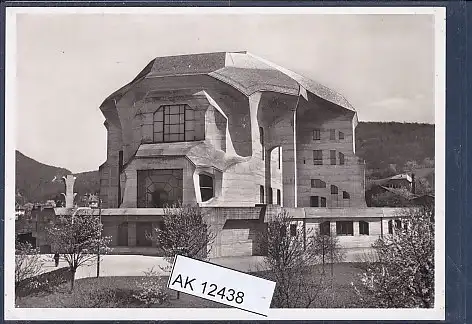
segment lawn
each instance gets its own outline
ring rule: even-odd
[[[71,294],[67,283],[61,283],[55,288],[40,292],[36,292],[26,296],[17,298],[16,303],[17,307],[32,308],[115,308],[129,308],[157,307],[166,308],[219,308],[227,306],[207,300],[182,293],[179,299],[176,298],[176,292],[166,288],[168,277],[155,277],[150,279],[154,282],[146,286],[155,286],[160,284],[168,294],[170,298],[162,304],[148,305],[132,296],[142,289],[140,283],[146,277],[102,277],[98,278],[83,278],[75,281],[74,290]],[[339,308],[356,307],[355,303],[356,297],[351,286],[351,281],[357,281],[357,275],[360,271],[356,264],[343,263],[334,265],[334,284],[328,295],[322,297],[329,302],[325,307]],[[331,276],[331,266],[325,266],[327,276]],[[323,307],[316,304],[315,307]]]

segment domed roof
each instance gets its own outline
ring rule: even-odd
[[[135,79],[108,97],[103,103],[102,107],[112,100],[115,104],[121,97],[125,93],[141,80],[148,78],[194,75],[207,75],[226,83],[232,86],[247,96],[258,91],[269,91],[282,93],[290,95],[299,95],[300,86],[313,95],[321,98],[348,110],[355,111],[351,104],[340,94],[314,81],[247,52],[216,52],[208,53],[160,57],[151,61],[138,75]]]

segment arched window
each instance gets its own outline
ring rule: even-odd
[[[345,163],[345,157],[343,153],[339,152],[338,151],[339,159],[339,163],[340,165],[344,165]]]
[[[338,192],[338,187],[334,185],[331,185],[331,194],[336,194],[337,196]]]
[[[311,187],[314,188],[326,188],[326,182],[323,181],[319,179],[311,179]]]
[[[369,223],[365,221],[359,221],[359,234],[362,235],[369,235]]]
[[[343,199],[350,199],[350,196],[348,192],[344,191],[343,192]]]
[[[214,193],[213,178],[210,176],[205,174],[201,174],[199,175],[199,179],[201,198],[202,202],[207,201],[212,198],[214,197]]]

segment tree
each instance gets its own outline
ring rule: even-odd
[[[391,191],[387,191],[372,195],[370,198],[370,203],[371,207],[406,207],[411,206],[410,199],[412,195],[408,190],[404,189],[391,189]]]
[[[60,253],[62,259],[68,263],[70,274],[70,288],[72,292],[74,287],[75,275],[78,268],[87,264],[94,264],[97,260],[97,253],[104,254],[108,251],[108,245],[110,241],[110,237],[102,237],[102,226],[100,218],[92,215],[81,215],[76,212],[70,216],[63,216],[58,219],[55,224],[47,228],[48,239],[54,252]]]
[[[369,307],[401,308],[412,307],[431,308],[434,304],[434,210],[425,207],[407,209],[400,215],[402,224],[401,228],[396,228],[393,235],[387,235],[377,241],[373,246],[377,259],[367,264],[366,269],[361,277],[361,284],[354,287],[364,306]]]
[[[211,246],[217,234],[213,232],[209,225],[205,223],[204,218],[198,206],[182,206],[179,202],[170,207],[165,208],[161,228],[154,228],[153,232],[149,236],[163,252],[165,258],[168,263],[172,265],[176,255],[180,255],[195,259],[206,259],[211,249]],[[177,299],[181,295],[177,292]]]
[[[320,268],[314,266],[319,260],[319,247],[316,239],[310,239],[311,230],[305,233],[305,229],[294,221],[285,210],[268,221],[266,230],[261,241],[263,249],[266,253],[259,271],[262,277],[276,282],[272,303],[272,307],[283,308],[307,308],[318,302],[327,287],[325,277],[320,273],[316,271]]]
[[[39,249],[35,248],[28,242],[20,242],[17,235],[15,238],[15,290],[18,291],[18,289],[22,288],[22,284],[26,279],[31,278],[40,274],[43,266],[43,262],[39,253]]]
[[[334,263],[338,263],[343,261],[345,257],[345,254],[339,243],[339,239],[331,230],[329,234],[322,234],[320,230],[316,229],[311,239],[313,240],[313,247],[317,260],[320,260],[323,266],[323,274],[325,269],[325,265],[327,261],[331,264],[331,273],[333,276],[333,267]]]

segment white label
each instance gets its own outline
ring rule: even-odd
[[[270,306],[276,283],[265,279],[260,278],[241,272],[210,263],[178,255],[175,260],[170,278],[169,277],[168,288],[188,294],[206,299],[262,315],[267,316]]]

